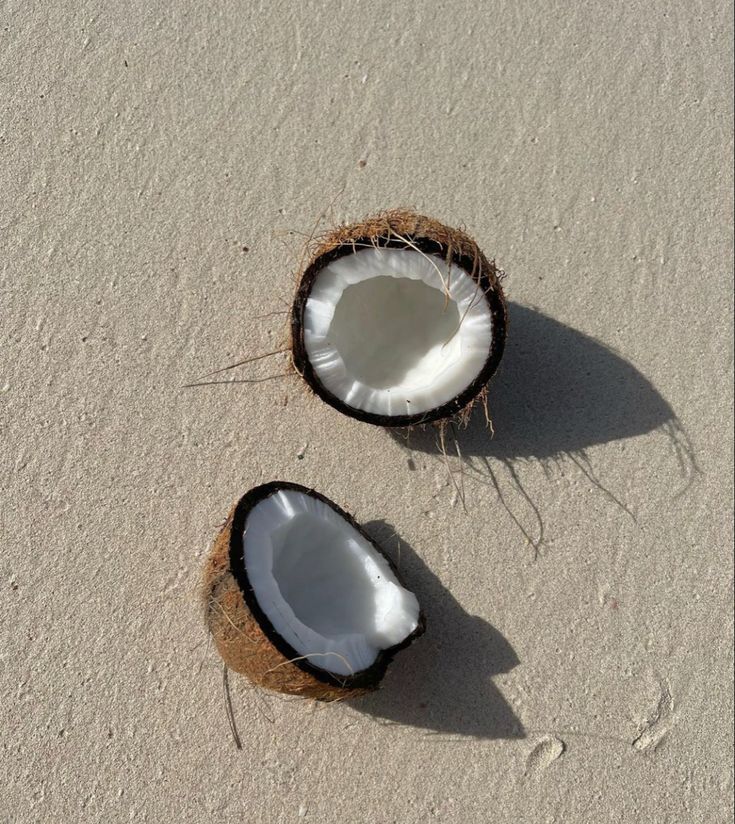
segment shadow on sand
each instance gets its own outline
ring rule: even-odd
[[[567,458],[628,517],[636,521],[635,513],[600,480],[586,452],[589,447],[660,430],[667,436],[684,484],[677,494],[683,494],[699,471],[690,441],[669,404],[636,368],[602,343],[531,308],[513,303],[509,305],[509,332],[504,359],[491,385],[488,405],[495,435],[489,429],[483,408],[476,407],[466,428],[451,425],[441,441],[435,426],[410,430],[389,430],[391,437],[411,452],[421,452],[445,456],[449,474],[466,508],[464,477],[494,488],[501,503],[538,556],[544,540],[544,521],[539,506],[525,489],[517,465],[524,460],[555,461]],[[501,466],[510,478],[510,488],[497,470]],[[450,467],[461,456],[461,475]]]
[[[393,553],[410,589],[415,592],[426,615],[427,631],[408,649],[398,654],[389,669],[379,692],[349,702],[358,712],[394,723],[422,728],[436,733],[496,739],[523,738],[525,734],[521,723],[491,680],[492,676],[512,670],[520,662],[509,642],[485,620],[467,613],[409,545],[401,541],[400,555]],[[383,521],[371,521],[363,527],[381,546],[390,547],[395,531],[391,525]]]
[[[521,458],[547,458],[580,453],[590,446],[639,435],[664,427],[670,428],[672,437],[680,433],[673,410],[650,382],[633,366],[602,343],[531,308],[512,303],[509,307],[509,333],[503,361],[490,387],[489,408],[496,436],[490,436],[482,409],[476,409],[467,428],[458,430],[457,436],[463,457],[491,457],[507,461]],[[411,431],[408,441],[400,430],[391,433],[397,440],[419,451],[439,452],[436,431],[430,428]],[[679,446],[686,451],[687,445],[679,434]]]

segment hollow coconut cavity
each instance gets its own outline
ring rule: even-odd
[[[484,390],[502,358],[506,326],[506,312],[498,271],[468,235],[412,212],[394,211],[333,231],[320,240],[302,276],[292,311],[293,360],[296,368],[316,394],[341,412],[372,424],[384,426],[407,426],[442,420],[468,409]]]
[[[236,504],[209,557],[205,573],[206,618],[219,651],[228,667],[248,675],[254,683],[282,692],[326,699],[376,688],[394,654],[422,633],[424,624],[416,596],[405,588],[394,566],[350,516],[327,498],[296,484],[274,482],[251,490]]]

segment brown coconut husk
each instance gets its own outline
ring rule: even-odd
[[[488,383],[497,369],[503,353],[507,327],[507,308],[501,285],[504,272],[485,256],[475,241],[461,229],[451,228],[432,218],[407,210],[400,209],[383,212],[363,221],[338,227],[308,242],[305,251],[308,261],[301,276],[291,312],[291,342],[293,366],[316,395],[346,415],[378,426],[398,428],[455,420],[465,424],[475,404],[486,401]],[[316,375],[308,358],[304,341],[303,319],[307,301],[314,283],[321,270],[331,262],[368,246],[413,249],[428,255],[439,255],[449,264],[460,267],[478,284],[490,309],[493,323],[493,342],[483,368],[473,382],[455,398],[435,409],[413,415],[387,416],[368,413],[345,404],[326,389]]]
[[[377,688],[394,654],[408,645],[424,631],[425,622],[422,614],[417,629],[399,645],[380,653],[375,663],[368,669],[349,676],[337,675],[314,665],[290,647],[276,632],[258,605],[242,561],[242,537],[249,511],[259,502],[282,488],[299,491],[324,501],[339,513],[385,557],[381,549],[359,526],[352,517],[328,499],[313,490],[292,483],[274,482],[252,489],[235,505],[218,535],[205,563],[202,584],[202,596],[206,622],[217,648],[227,667],[245,675],[256,685],[279,692],[324,701],[330,701],[361,695]],[[400,583],[400,576],[390,560],[386,558]]]

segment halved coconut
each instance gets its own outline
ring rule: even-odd
[[[443,420],[468,409],[483,392],[502,358],[506,329],[506,311],[499,271],[465,232],[445,226],[432,219],[405,211],[391,211],[357,224],[340,227],[319,240],[301,279],[291,314],[293,361],[296,369],[319,397],[345,414],[377,426],[400,427]]]
[[[273,482],[252,489],[235,505],[208,558],[204,578],[205,611],[208,624],[221,656],[231,669],[244,673],[255,683],[277,691],[327,700],[376,688],[394,654],[423,632],[424,622],[416,597],[404,587],[395,566],[347,513],[319,493],[294,483]]]

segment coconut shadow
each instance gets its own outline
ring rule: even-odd
[[[401,541],[400,556],[398,551],[389,553],[397,564],[409,587],[416,595],[426,616],[427,626],[425,634],[410,647],[397,655],[377,692],[346,702],[360,712],[393,723],[418,727],[438,733],[493,739],[524,738],[525,734],[521,722],[491,680],[492,675],[508,672],[518,664],[519,660],[509,642],[485,620],[467,613],[409,545]],[[362,526],[383,548],[390,548],[395,531],[387,521],[377,520]]]
[[[463,457],[495,458],[505,461],[526,458],[544,459],[581,452],[590,446],[640,435],[669,425],[669,433],[685,454],[690,447],[676,420],[673,410],[650,382],[633,366],[602,343],[531,308],[508,303],[508,336],[503,360],[490,385],[489,410],[495,432],[494,439],[487,427],[483,410],[476,408],[466,429],[456,428],[457,440]],[[440,451],[435,429],[411,430],[407,437],[403,430],[391,430],[391,436],[412,450],[436,453]],[[449,442],[446,451],[453,452],[455,447]]]

